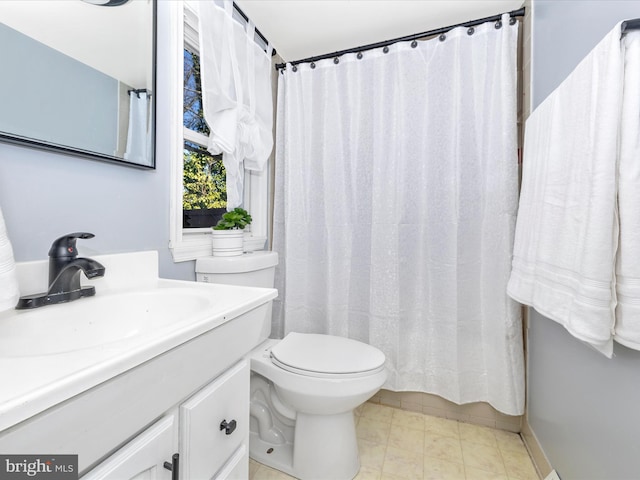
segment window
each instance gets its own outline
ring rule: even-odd
[[[211,230],[209,226],[215,224],[220,215],[226,211],[226,189],[225,174],[221,157],[212,155],[206,149],[209,131],[202,115],[199,75],[198,38],[198,21],[195,11],[188,2],[158,2],[158,43],[160,76],[158,89],[163,96],[159,104],[158,154],[160,159],[171,163],[170,234],[170,247],[175,263],[211,255]],[[254,248],[260,249],[265,247],[268,231],[269,191],[270,167],[261,172],[245,171],[243,206],[252,214],[251,236]],[[205,219],[197,218],[200,213]]]
[[[184,130],[183,171],[183,228],[195,228],[210,227],[216,224],[226,210],[226,190],[225,171],[221,155],[211,155],[206,148],[209,129],[204,119],[202,104],[199,57],[194,46],[185,41],[183,68],[183,126]]]

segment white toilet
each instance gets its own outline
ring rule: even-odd
[[[352,479],[359,471],[359,461],[353,410],[376,393],[384,383],[387,375],[384,368],[385,356],[380,350],[358,341],[329,335],[290,333],[282,340],[267,339],[251,353],[250,456],[256,460],[300,479],[339,480]],[[254,252],[235,257],[215,257],[201,258],[196,261],[197,281],[272,288],[275,268],[278,260],[276,252]]]

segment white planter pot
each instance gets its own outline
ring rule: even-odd
[[[243,254],[243,246],[244,234],[243,230],[212,230],[212,252],[213,256],[237,256]]]

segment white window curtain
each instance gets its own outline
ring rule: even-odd
[[[244,170],[262,171],[273,149],[273,101],[271,83],[271,46],[265,52],[254,42],[255,26],[250,22],[244,27],[233,19],[233,2],[228,0],[222,1],[220,7],[212,0],[192,2],[198,12],[199,22],[200,66],[204,117],[210,129],[208,150],[214,154],[223,154],[223,162],[226,171],[227,199],[227,209],[231,210],[242,203]]]
[[[492,22],[476,27],[471,36],[465,27],[448,32],[445,40],[395,44],[387,49],[364,52],[362,60],[353,54],[341,57],[338,64],[328,60],[288,67],[279,77],[277,124],[274,248],[281,255],[276,281],[280,296],[275,305],[273,336],[280,337],[291,331],[325,333],[353,338],[378,347],[386,354],[389,378],[385,388],[398,391],[425,391],[461,404],[482,401],[509,415],[522,415],[524,404],[523,351],[520,306],[505,295],[509,275],[518,193],[516,102],[516,73],[517,27],[505,15],[499,29]]]

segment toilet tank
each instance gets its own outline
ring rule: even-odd
[[[277,252],[265,251],[247,252],[243,255],[228,257],[205,257],[196,259],[196,280],[200,282],[228,284],[233,285],[273,288],[275,268],[278,262]]]

